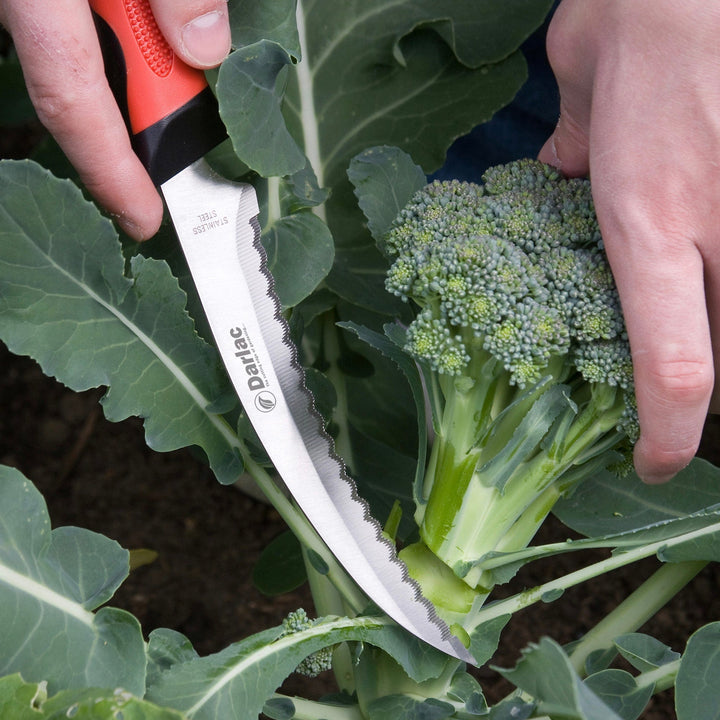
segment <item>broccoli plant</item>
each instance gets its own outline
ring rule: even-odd
[[[434,182],[416,193],[386,234],[384,245],[393,262],[388,272],[387,289],[417,307],[417,315],[408,326],[404,349],[424,367],[436,434],[424,479],[416,491],[416,519],[422,541],[404,549],[402,555],[420,581],[437,572],[425,562],[428,548],[472,588],[484,592],[492,586],[492,576],[483,572],[482,560],[489,554],[525,548],[556,501],[582,480],[611,465],[621,473],[631,462],[629,454],[638,432],[630,352],[618,296],[602,246],[588,181],[562,179],[554,169],[532,161],[521,161],[488,170],[482,186],[454,181]]]

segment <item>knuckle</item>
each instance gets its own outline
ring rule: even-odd
[[[50,128],[69,123],[71,116],[76,113],[80,108],[87,107],[89,103],[89,97],[92,93],[94,85],[84,84],[80,79],[73,82],[69,82],[59,87],[53,84],[37,83],[30,89],[31,95],[38,117],[43,124]]]
[[[647,391],[659,405],[669,407],[680,405],[689,406],[708,402],[712,393],[714,382],[714,370],[711,362],[700,359],[675,358],[663,360],[650,364],[647,368]]]
[[[592,38],[584,28],[582,3],[565,2],[561,4],[555,12],[546,32],[546,51],[549,62],[557,79],[561,83],[568,82],[574,84],[588,82],[592,73],[592,57],[589,51],[589,43]]]
[[[53,127],[63,120],[67,115],[68,111],[72,109],[73,103],[71,98],[66,91],[62,91],[58,89],[50,87],[36,86],[30,90],[33,102],[38,118],[43,125],[49,128]]]
[[[77,118],[78,113],[92,112],[97,99],[101,95],[106,84],[104,73],[90,61],[81,50],[64,47],[55,58],[46,60],[41,71],[33,73],[27,83],[29,93],[41,122],[50,128],[62,127],[70,123],[71,118]]]
[[[575,45],[573,34],[568,31],[568,20],[563,14],[564,9],[556,12],[547,30],[546,37],[546,51],[548,59],[556,75],[565,76],[570,75],[575,65],[570,61],[574,56]]]

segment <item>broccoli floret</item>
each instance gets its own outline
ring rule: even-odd
[[[312,678],[327,670],[331,669],[332,665],[332,646],[318,651],[303,659],[295,669],[296,673]],[[303,607],[289,613],[282,623],[282,631],[279,637],[282,637],[306,630],[314,625],[316,621],[310,619]]]
[[[488,169],[483,186],[457,181],[433,182],[415,195],[397,217],[383,244],[392,261],[386,281],[386,289],[417,307],[416,318],[408,327],[405,348],[424,368],[437,431],[422,488],[416,489],[416,517],[422,542],[471,588],[484,592],[493,582],[479,562],[490,553],[524,548],[559,497],[598,469],[626,467],[638,430],[630,351],[617,291],[604,251],[587,180],[563,178],[551,167],[530,159]]]

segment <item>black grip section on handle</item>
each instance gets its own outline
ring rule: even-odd
[[[147,170],[154,183],[159,186],[200,158],[227,138],[226,129],[219,116],[217,101],[211,89],[207,87],[175,112],[152,125],[141,132],[133,135],[131,139],[133,148]]]
[[[111,27],[97,14],[93,13],[102,51],[106,77],[131,136],[132,147],[157,187],[200,158],[227,138],[227,131],[219,116],[217,101],[211,89],[207,87],[177,110],[139,133],[133,134],[131,130],[128,103],[127,72],[121,45]]]

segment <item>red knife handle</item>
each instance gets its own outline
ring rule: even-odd
[[[188,66],[175,55],[159,29],[147,0],[90,0],[103,53],[107,77],[132,137],[133,148],[156,184],[160,185],[206,153],[225,138],[225,129],[218,115],[217,103],[202,71]]]

